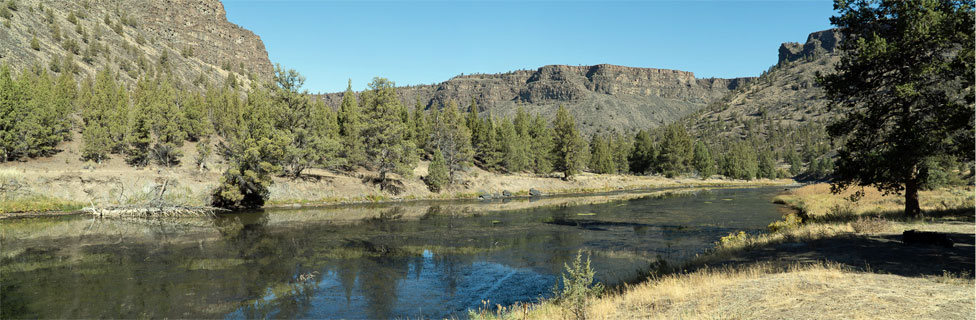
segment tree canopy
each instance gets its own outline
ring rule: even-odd
[[[837,156],[833,187],[836,192],[853,185],[872,186],[887,192],[905,192],[905,214],[919,215],[918,189],[931,170],[926,160],[933,157],[950,156],[966,161],[973,160],[974,140],[974,17],[972,1],[926,0],[902,1],[860,0],[856,1],[836,0],[834,6],[839,14],[830,20],[842,33],[841,49],[845,52],[834,73],[820,77],[833,109],[844,115],[828,127],[829,134],[842,145]]]

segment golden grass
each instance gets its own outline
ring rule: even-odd
[[[949,274],[931,279],[916,278],[856,272],[837,264],[792,265],[784,267],[762,263],[733,268],[703,269],[695,272],[669,275],[653,279],[637,285],[625,288],[622,292],[591,300],[586,312],[589,319],[750,319],[827,317],[832,318],[872,318],[915,319],[919,318],[966,319],[972,315],[973,283],[970,277]],[[561,306],[546,301],[529,307],[518,306],[503,308],[494,307],[489,311],[476,314],[476,318],[517,319],[564,319],[570,316]]]
[[[957,319],[971,319],[976,310],[974,302],[974,282],[971,274],[945,274],[918,278],[859,272],[838,264],[825,263],[779,266],[773,262],[761,262],[735,267],[703,268],[691,273],[678,273],[652,278],[638,285],[626,287],[616,293],[591,300],[587,312],[587,319],[727,319],[799,318],[820,317],[826,318]],[[771,232],[760,234],[733,233],[719,241],[713,250],[690,261],[687,266],[700,266],[729,260],[750,249],[790,242],[803,242],[855,233],[899,233],[908,229],[974,234],[973,216],[966,216],[974,211],[973,186],[923,191],[920,196],[922,211],[934,215],[927,218],[909,218],[902,215],[904,202],[899,195],[885,195],[873,189],[864,189],[865,195],[857,203],[847,200],[854,190],[832,195],[828,184],[817,184],[795,189],[787,194],[776,197],[773,201],[796,208],[801,213],[787,215],[784,220],[770,225]],[[489,308],[473,315],[477,318],[525,319],[558,319],[571,317],[566,309],[549,301],[536,304]],[[801,216],[808,218],[800,224],[790,220]]]

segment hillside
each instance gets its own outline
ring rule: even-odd
[[[142,75],[153,75],[158,72],[170,73],[180,83],[202,87],[205,82],[223,84],[232,73],[236,82],[248,86],[252,78],[270,79],[273,70],[263,43],[257,35],[228,21],[222,2],[215,0],[72,1],[19,0],[5,3],[4,17],[0,17],[0,63],[8,63],[15,71],[36,64],[55,72],[73,72],[84,77],[92,76],[103,67],[118,73],[121,81],[131,84]]]
[[[404,105],[413,106],[418,103],[425,108],[439,107],[454,99],[464,108],[474,100],[482,112],[489,112],[494,116],[513,116],[519,105],[525,106],[530,112],[553,116],[559,105],[563,105],[579,120],[583,133],[601,132],[612,129],[629,132],[670,123],[692,113],[753,79],[749,78],[721,79],[710,78],[706,79],[696,78],[692,72],[673,70],[629,67],[603,64],[591,66],[548,65],[535,70],[522,70],[498,74],[461,75],[436,85],[413,86],[397,88]],[[341,103],[342,92],[319,95],[329,105],[336,107]]]
[[[816,76],[818,72],[824,73],[834,71],[833,66],[840,60],[840,53],[836,49],[841,35],[831,30],[812,32],[804,44],[794,43],[785,43],[780,46],[778,63],[765,72],[755,81],[751,82],[700,112],[684,120],[690,128],[701,136],[729,136],[746,135],[747,131],[765,131],[770,126],[794,127],[821,123],[829,119],[824,91],[816,82]]]

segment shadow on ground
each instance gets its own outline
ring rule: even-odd
[[[855,270],[913,277],[926,276],[941,276],[947,272],[972,278],[976,272],[976,237],[973,233],[951,232],[943,232],[955,244],[950,248],[935,245],[913,244],[905,244],[902,233],[860,234],[849,233],[821,239],[779,243],[756,247],[739,252],[731,258],[710,265],[727,265],[732,266],[762,262],[769,262],[785,265],[830,262],[847,266]],[[949,210],[934,212],[926,212],[926,221],[936,224],[959,224],[972,226],[973,217],[973,208],[962,210]],[[887,213],[880,215],[888,220],[912,221],[896,213]],[[837,217],[829,220],[833,222],[846,221]]]

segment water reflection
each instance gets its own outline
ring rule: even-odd
[[[82,318],[107,317],[256,318],[277,317],[318,318],[463,317],[467,309],[480,306],[483,299],[502,304],[533,300],[549,293],[563,267],[581,249],[591,252],[598,279],[612,283],[633,277],[659,256],[675,261],[686,259],[732,230],[756,230],[777,218],[776,208],[768,202],[775,189],[702,191],[672,198],[636,194],[600,195],[587,202],[584,197],[487,203],[449,202],[351,206],[319,209],[257,211],[223,216],[210,221],[189,223],[158,223],[107,221],[95,223],[83,216],[0,222],[2,318]]]

